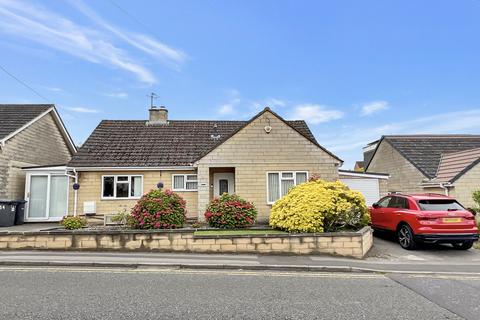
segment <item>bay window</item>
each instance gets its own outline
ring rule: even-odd
[[[307,181],[308,179],[308,172],[304,171],[281,171],[277,172],[267,172],[267,204],[273,204],[277,200],[286,195],[291,187]]]
[[[102,199],[137,199],[141,197],[143,193],[143,176],[137,175],[113,175],[109,176],[102,176]]]

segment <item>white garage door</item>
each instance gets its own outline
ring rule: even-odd
[[[351,189],[356,191],[360,191],[365,197],[367,206],[371,205],[375,202],[379,200],[380,196],[379,191],[379,184],[377,179],[362,179],[364,178],[355,179],[341,178],[340,180],[344,183]]]

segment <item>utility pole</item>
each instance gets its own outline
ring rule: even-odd
[[[150,95],[147,95],[147,97],[150,97],[150,108],[153,108],[154,106],[154,99],[157,99],[158,97],[158,95],[153,92],[152,91]]]

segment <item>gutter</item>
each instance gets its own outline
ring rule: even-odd
[[[453,186],[450,182],[426,182],[428,183],[423,183],[420,185],[426,188],[437,187],[438,187],[444,190],[445,195],[448,196],[449,196],[449,188]]]

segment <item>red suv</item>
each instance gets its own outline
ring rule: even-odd
[[[451,243],[454,248],[465,250],[471,248],[473,244],[479,237],[474,215],[457,202],[454,198],[438,194],[415,194],[407,195],[394,193],[382,198],[369,209],[371,214],[372,226],[375,229],[393,231],[397,233],[399,243],[405,249],[409,250],[414,249],[419,242],[432,243]]]

